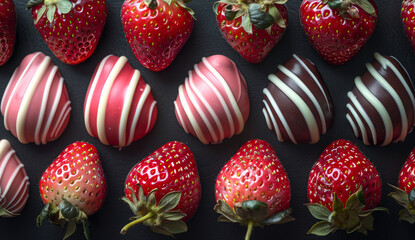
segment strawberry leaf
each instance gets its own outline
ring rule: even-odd
[[[286,24],[282,16],[279,11],[275,5],[270,5],[268,10],[270,15],[274,18],[276,23],[282,28],[286,28]]]
[[[62,217],[69,221],[73,220],[78,217],[80,211],[79,210],[79,209],[70,203],[65,199],[60,203],[59,209],[60,207],[60,213]]]
[[[88,240],[90,239],[89,229],[88,222],[84,219],[81,220],[83,226],[84,234],[85,238]]]
[[[163,197],[158,204],[157,209],[158,207],[158,212],[166,212],[176,207],[180,201],[181,197],[181,192],[170,192]]]
[[[351,3],[355,4],[361,8],[366,12],[371,15],[375,17],[377,16],[376,11],[373,5],[367,0],[350,0]]]
[[[240,222],[241,220],[235,213],[231,207],[225,202],[222,200],[218,200],[217,204],[215,205],[214,210],[228,219],[233,222]]]
[[[66,232],[63,238],[63,240],[64,240],[70,237],[75,232],[76,228],[76,222],[74,221],[69,221],[66,228]]]
[[[292,209],[290,208],[285,210],[284,210],[273,215],[268,218],[264,221],[262,223],[263,225],[280,224],[281,224],[293,221],[295,220],[294,218],[290,216]]]
[[[184,221],[179,220],[177,221],[166,221],[161,224],[159,228],[161,228],[166,231],[170,233],[170,235],[172,234],[176,234],[186,232],[187,230],[187,226]]]
[[[336,211],[342,211],[344,206],[343,205],[343,204],[340,199],[339,199],[335,193],[332,195],[334,195],[333,198],[333,210]]]
[[[407,210],[409,209],[402,209],[401,211],[400,209],[399,216],[399,220],[401,221],[403,220],[408,222],[412,224],[414,224],[415,222],[415,215],[413,215]]]
[[[149,8],[149,9],[154,10],[158,7],[158,3],[157,0],[144,0],[145,5]],[[169,4],[168,2],[169,6],[171,4],[171,0]],[[167,2],[166,0],[165,2]]]
[[[275,21],[276,20],[273,16],[266,12],[262,10],[261,9],[261,5],[256,3],[251,3],[249,6],[249,10],[250,20],[253,26],[254,25],[257,29],[261,30],[265,29],[272,25]]]
[[[268,206],[266,203],[259,201],[253,200],[249,200],[241,203],[236,203],[234,207],[234,209],[236,213],[241,219],[248,220],[252,220],[256,223],[260,223],[264,221],[268,214]]]
[[[170,211],[168,212],[162,213],[160,217],[161,218],[165,220],[172,221],[176,221],[181,219],[186,216],[186,214],[180,211]]]
[[[220,215],[217,220],[219,222],[224,222],[231,223],[235,221],[232,221],[226,217],[222,215]]]
[[[329,7],[333,9],[337,9],[338,8],[342,5],[343,1],[341,0],[329,0],[328,3]]]
[[[220,3],[222,2],[218,1],[214,3],[213,6],[213,10],[216,15],[220,14],[218,12],[219,4],[222,4]]]
[[[46,219],[48,219],[49,214],[50,210],[50,205],[49,203],[45,205],[43,209],[42,209],[40,214],[38,215],[37,220],[37,225],[40,226],[44,224],[42,223],[44,223]]]
[[[241,25],[245,31],[249,34],[252,34],[253,32],[252,22],[251,21],[249,16],[249,12],[246,12],[246,14],[242,16],[242,20]]]
[[[4,208],[0,207],[0,217],[10,217],[17,216],[17,215],[12,213]]]
[[[313,225],[311,228],[307,233],[308,234],[313,234],[319,236],[325,236],[329,234],[334,231],[335,231],[335,229],[329,222],[325,221],[321,221]]]
[[[137,214],[138,210],[137,212],[137,208],[136,204],[135,204],[128,199],[129,198],[123,197],[122,200],[128,204],[131,210],[134,214]]]
[[[162,0],[165,2],[170,6],[173,1],[174,0]]]
[[[69,0],[61,0],[57,2],[56,1],[56,6],[59,11],[63,14],[66,14],[70,12],[73,6],[71,1]]]
[[[406,207],[408,206],[409,200],[408,194],[406,192],[399,188],[389,184],[395,191],[388,194],[388,196],[393,198],[399,205]]]
[[[38,10],[37,17],[35,22],[36,24],[45,13],[47,9],[48,8],[44,5]]]
[[[374,219],[373,215],[368,215],[368,216],[362,219],[361,224],[362,222],[362,225],[361,227],[367,228],[365,229],[370,230],[373,231],[374,230],[373,225]]]
[[[314,218],[321,220],[327,220],[329,217],[331,213],[327,208],[319,204],[308,204],[306,205],[308,209]]]
[[[230,21],[234,20],[236,16],[239,11],[239,10],[234,11],[233,9],[233,5],[227,5],[225,8],[225,16],[228,21]]]
[[[415,204],[415,188],[411,190],[408,195],[409,202],[413,205]]]
[[[55,13],[56,11],[56,5],[52,4],[48,6],[47,9],[47,13],[46,11],[48,21],[51,23],[53,22]]]
[[[29,9],[34,7],[40,4],[43,4],[44,0],[29,0],[27,4],[26,5],[26,9]]]
[[[185,10],[194,18],[195,13],[191,8],[187,7],[185,3],[181,1],[177,1],[177,4],[183,8]]]
[[[152,208],[151,207],[156,205],[157,201],[156,202],[155,192],[159,189],[153,189],[148,195],[147,199],[146,200],[146,205],[148,208]]]

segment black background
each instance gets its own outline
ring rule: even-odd
[[[386,195],[392,190],[386,183],[397,184],[398,173],[415,143],[415,134],[410,134],[404,142],[382,147],[365,146],[361,140],[355,137],[345,117],[346,112],[347,92],[353,88],[353,78],[365,72],[365,62],[373,62],[373,53],[377,51],[382,54],[396,56],[408,70],[411,76],[415,77],[415,56],[405,36],[400,18],[401,1],[378,1],[379,17],[375,32],[357,56],[343,66],[335,67],[324,62],[309,43],[301,27],[298,13],[301,0],[291,0],[286,5],[289,13],[288,28],[283,38],[261,64],[253,65],[243,60],[238,53],[231,48],[221,35],[216,25],[215,15],[212,10],[213,0],[195,0],[188,5],[196,12],[194,30],[189,40],[170,67],[162,72],[154,73],[141,66],[132,53],[124,36],[120,18],[122,0],[108,0],[108,18],[100,41],[94,54],[85,62],[75,66],[66,65],[54,57],[33,26],[31,12],[25,10],[25,1],[17,0],[16,4],[18,19],[18,34],[13,56],[8,63],[0,68],[0,91],[1,97],[14,70],[25,56],[38,50],[52,57],[65,79],[73,109],[68,127],[59,139],[46,145],[22,144],[0,124],[0,136],[9,140],[23,163],[30,178],[30,196],[26,207],[20,217],[0,219],[0,239],[62,239],[65,230],[47,223],[39,229],[34,221],[43,206],[38,189],[38,182],[43,171],[66,146],[77,140],[88,141],[97,147],[101,157],[108,184],[107,197],[100,211],[89,217],[91,239],[171,239],[154,233],[142,226],[134,227],[124,237],[118,233],[132,214],[127,206],[120,199],[123,195],[124,181],[129,170],[139,161],[166,142],[174,140],[182,141],[192,149],[196,157],[202,185],[202,199],[197,213],[188,223],[189,229],[187,233],[176,235],[177,239],[243,239],[246,229],[236,224],[216,223],[218,214],[213,211],[215,179],[221,168],[245,141],[254,138],[266,139],[275,149],[291,180],[292,194],[291,205],[296,222],[253,230],[252,239],[318,239],[305,234],[315,221],[303,204],[307,202],[307,183],[309,171],[321,152],[330,142],[341,138],[348,139],[358,145],[361,150],[374,164],[381,175],[383,188],[381,205],[390,209],[390,214],[375,213],[375,231],[369,233],[368,237],[358,233],[348,236],[340,231],[324,239],[413,239],[415,227],[405,222],[398,223],[399,206]],[[98,140],[89,136],[83,123],[83,104],[88,85],[96,64],[108,54],[125,55],[133,66],[140,70],[145,80],[151,85],[153,94],[158,103],[158,118],[154,128],[146,137],[121,150],[101,144]],[[194,137],[186,134],[176,121],[173,102],[176,98],[178,86],[183,82],[189,70],[204,57],[215,54],[222,54],[234,60],[247,81],[251,107],[250,117],[242,134],[226,140],[220,145],[203,145]],[[278,142],[274,133],[268,130],[262,112],[262,89],[268,85],[267,75],[275,72],[278,64],[285,63],[293,53],[309,58],[317,65],[333,98],[335,111],[335,123],[319,143],[298,145]],[[83,239],[82,230],[78,229],[71,239]]]

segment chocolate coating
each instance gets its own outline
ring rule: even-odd
[[[404,141],[407,135],[412,129],[415,123],[415,108],[414,87],[407,72],[398,60],[393,57],[383,56],[375,52],[375,62],[366,64],[367,71],[360,77],[355,77],[355,86],[353,90],[348,93],[348,102],[347,106],[348,112],[346,116],[356,136],[362,138],[364,143],[368,145],[379,145],[384,146],[394,142]]]
[[[20,65],[15,71],[9,82],[2,99],[1,106],[1,111],[4,117],[4,122],[5,128],[11,132],[23,144],[33,142],[38,145],[45,144],[58,138],[64,131],[69,121],[71,109],[71,104],[63,78],[60,73],[57,66],[55,66],[49,57],[40,52],[36,52],[28,55],[23,59]]]
[[[175,111],[177,120],[186,132],[198,137],[201,142],[205,144],[212,143],[220,143],[223,139],[232,137],[233,135],[241,133],[248,117],[250,108],[246,82],[233,61],[226,57],[221,55],[215,55],[207,58],[203,58],[199,64],[195,65],[194,70],[189,72],[189,76],[179,88],[179,93],[175,102]]]
[[[150,86],[145,82],[140,72],[132,67],[129,63],[127,58],[123,56],[119,57],[112,55],[108,55],[97,66],[93,75],[85,98],[84,107],[84,117],[86,129],[91,136],[96,137],[104,144],[119,147],[129,146],[134,141],[140,139],[150,132],[154,125],[157,117],[157,111],[156,102],[153,97]]]
[[[328,128],[332,125],[333,119],[333,106],[331,98],[318,70],[312,62],[303,57],[295,55],[283,65],[278,66],[279,71],[275,74],[269,75],[270,84],[263,90],[264,96],[264,105],[263,112],[269,129],[275,131],[279,141],[289,141],[297,144],[302,143],[315,143],[319,141],[321,134],[325,134]]]

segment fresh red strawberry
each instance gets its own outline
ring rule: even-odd
[[[413,49],[415,50],[415,1],[413,0],[405,0],[402,2],[401,15],[402,21],[405,31],[406,34],[411,44]]]
[[[287,10],[284,4],[287,0],[242,0],[238,1],[230,0],[222,0],[214,3],[214,11],[217,15],[216,19],[220,30],[223,36],[236,51],[238,51],[245,60],[251,63],[258,63],[262,62],[276,44],[282,37],[285,31],[288,18]]]
[[[42,225],[47,218],[51,223],[63,226],[67,223],[67,229],[65,238],[73,234],[76,227],[76,223],[82,223],[84,228],[85,237],[89,240],[87,217],[97,211],[102,205],[106,195],[106,181],[98,153],[94,146],[85,142],[75,142],[67,147],[46,170],[43,174],[39,183],[41,198],[46,205],[38,217],[37,221],[38,225]]]
[[[16,34],[16,11],[15,6],[13,0],[1,0],[0,3],[0,66],[5,64],[10,58],[12,54],[15,42]]]
[[[407,221],[412,224],[415,223],[415,170],[414,172],[415,166],[415,147],[410,154],[400,172],[399,177],[398,183],[400,188],[390,185],[396,191],[391,193],[388,195],[395,199],[398,203],[404,207],[399,214],[399,219]]]
[[[308,233],[322,236],[343,228],[349,233],[356,231],[366,234],[368,230],[373,230],[373,216],[370,214],[375,211],[388,211],[385,209],[377,206],[381,199],[381,180],[377,171],[370,161],[364,156],[354,144],[349,141],[343,140],[337,140],[329,145],[320,156],[319,160],[315,163],[310,172],[308,184],[308,194],[310,203],[307,206],[314,217],[322,221],[317,223],[310,229]]]
[[[290,184],[286,173],[271,145],[265,141],[256,139],[245,143],[237,152],[225,165],[220,172],[217,178],[215,188],[215,193],[217,204],[214,209],[221,215],[217,221],[224,222],[236,222],[249,227],[245,239],[249,239],[254,226],[260,226],[288,222],[294,220],[290,215],[291,211],[289,207],[291,196]]]
[[[130,171],[125,182],[125,196],[123,200],[128,203],[135,216],[131,219],[135,219],[125,226],[121,231],[123,235],[131,227],[142,222],[154,232],[170,236],[179,233],[187,231],[187,227],[185,221],[189,220],[195,213],[199,204],[201,196],[201,189],[199,176],[193,154],[185,144],[175,141],[165,144],[133,167]]]
[[[83,62],[91,56],[95,49],[101,36],[102,31],[105,24],[107,15],[106,0],[28,0],[27,9],[32,8],[32,15],[35,26],[49,47],[56,57],[65,63],[72,64],[77,64]]]
[[[190,2],[185,0],[125,0],[121,12],[121,18],[126,38],[134,54],[140,63],[145,67],[153,71],[160,71],[166,69],[178,54],[190,36],[193,29],[193,11],[185,6],[185,2]]]
[[[377,7],[373,0],[303,0],[300,9],[300,18],[303,28],[311,43],[325,60],[330,64],[339,65],[343,64],[350,60],[361,48],[372,34],[375,28],[377,19]]]

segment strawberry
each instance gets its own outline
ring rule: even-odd
[[[414,12],[415,6],[415,1],[413,0],[405,0],[402,2],[401,15],[402,21],[405,31],[406,34],[410,42],[413,49],[415,50],[415,10]]]
[[[217,178],[215,188],[215,195],[217,204],[214,209],[221,215],[217,221],[224,222],[237,222],[248,227],[245,239],[249,239],[254,226],[260,226],[288,222],[294,220],[290,215],[291,211],[289,207],[291,196],[290,184],[287,175],[274,150],[270,144],[262,140],[254,139],[245,143],[237,152],[225,165],[220,172]]]
[[[415,147],[410,154],[400,172],[399,177],[398,183],[400,188],[390,185],[396,191],[389,194],[389,196],[395,199],[398,203],[404,207],[399,214],[399,219],[407,221],[412,224],[415,223],[415,170],[414,172],[415,166]]]
[[[76,223],[82,223],[84,228],[85,238],[89,239],[87,216],[96,213],[102,205],[106,194],[106,181],[100,160],[96,148],[91,144],[84,142],[75,142],[67,147],[46,170],[43,174],[39,182],[40,194],[45,205],[37,220],[38,225],[42,225],[47,218],[52,223],[63,227],[67,222],[67,228],[65,238],[73,234],[76,227]]]
[[[12,54],[15,42],[16,34],[16,24],[17,26],[16,17],[16,11],[15,6],[13,0],[1,0],[0,3],[0,66],[5,64],[10,58]]]
[[[245,60],[251,63],[258,63],[262,62],[272,49],[279,41],[282,37],[285,31],[288,18],[287,10],[284,4],[286,0],[222,0],[214,3],[214,10],[219,29],[224,37],[235,50],[238,51]]]
[[[124,234],[131,227],[142,222],[145,225],[150,227],[152,231],[165,235],[172,236],[175,234],[187,231],[187,227],[184,221],[188,221],[195,213],[199,204],[201,196],[201,189],[199,176],[193,154],[185,144],[175,141],[166,144],[159,148],[133,167],[127,176],[125,183],[125,197],[122,198],[128,204],[135,215],[132,221],[123,228],[120,233]]]
[[[193,29],[193,11],[185,6],[186,0],[125,0],[121,12],[121,18],[126,38],[134,54],[140,63],[145,67],[153,71],[160,71],[166,69],[178,54],[189,38]]]
[[[381,198],[381,180],[377,171],[370,161],[364,156],[354,144],[346,140],[337,140],[332,143],[324,150],[319,159],[312,168],[309,176],[308,187],[308,195],[310,203],[307,206],[311,214],[316,218],[323,221],[316,223],[307,233],[323,236],[340,229],[344,229],[349,233],[356,231],[367,234],[367,230],[373,230],[373,216],[370,214],[375,211],[388,211],[384,208],[376,207],[379,203]]]
[[[375,28],[377,19],[377,7],[373,0],[303,0],[300,9],[300,18],[303,28],[311,43],[325,60],[329,63],[335,65],[342,65],[351,59],[361,48],[372,34]]]
[[[55,55],[59,59],[63,62],[69,64],[78,64],[86,60],[91,56],[95,49],[101,36],[102,31],[105,24],[107,15],[106,0],[30,0],[27,4],[28,9],[32,8],[32,15],[35,26],[50,49]]]

